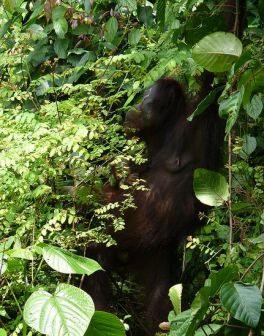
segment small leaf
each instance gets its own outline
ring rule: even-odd
[[[17,2],[17,0],[3,0],[3,4],[5,9],[6,10],[10,13],[12,14],[14,12]]]
[[[118,6],[122,8],[120,9],[124,9],[132,12],[137,10],[137,1],[135,0],[118,0]]]
[[[29,248],[24,249],[20,248],[21,249],[16,249],[14,250],[10,253],[10,257],[22,259],[29,260],[34,260],[34,256],[32,252]]]
[[[107,42],[112,42],[114,39],[118,30],[118,22],[116,18],[115,17],[111,17],[107,22],[105,26],[105,31],[104,35]]]
[[[141,33],[139,29],[133,29],[133,30],[129,32],[128,36],[128,40],[129,44],[133,46],[137,45],[140,40],[141,36]]]
[[[192,55],[194,59],[197,63],[205,68],[209,71],[216,72],[221,72],[229,70],[234,62],[239,58],[242,52],[242,44],[240,40],[233,34],[224,32],[216,32],[206,36],[197,43],[194,47],[192,51]]]
[[[216,172],[211,171],[204,169],[196,169],[194,173],[194,179],[193,184],[195,195],[202,203],[212,206],[218,206],[222,205],[224,201],[227,201],[229,196],[228,185],[224,176]]]
[[[262,234],[255,238],[249,239],[250,242],[254,244],[264,244],[264,233],[262,233]]]
[[[91,10],[92,5],[91,0],[84,0],[84,7],[87,14],[89,14]]]
[[[258,95],[254,95],[251,101],[251,104],[247,104],[245,107],[246,111],[249,116],[255,120],[256,120],[261,113],[263,109],[263,103],[261,99]]]
[[[42,249],[43,258],[47,263],[50,267],[59,272],[69,274],[85,274],[89,275],[97,271],[102,269],[99,264],[95,261],[91,259],[76,255],[70,252],[54,246],[45,244],[38,244]]]
[[[177,315],[181,313],[181,304],[182,288],[183,290],[182,284],[177,284],[170,288],[169,292],[169,296],[171,301],[173,305],[174,310],[176,314]]]
[[[89,327],[86,333],[85,332],[85,336],[125,336],[125,330],[123,325],[119,319],[119,318],[112,314],[107,312],[100,311],[96,311],[93,316],[90,323]]]
[[[239,282],[235,283],[227,283],[223,285],[220,291],[220,298],[223,305],[232,316],[236,319],[240,321],[253,328],[257,327],[260,317],[261,313],[262,297],[261,293],[257,286],[249,285]]]
[[[203,327],[198,329],[195,333],[195,335],[193,336],[204,336],[215,335],[217,331],[218,331],[224,326],[217,324],[209,324],[207,325],[203,325]]]
[[[60,284],[53,295],[45,291],[40,290],[33,293],[26,302],[25,305],[23,315],[25,321],[29,326],[43,334],[53,336],[83,336],[88,327],[94,312],[94,305],[92,299],[87,293],[80,289],[68,284]]]

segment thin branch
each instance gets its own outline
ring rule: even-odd
[[[245,271],[241,277],[240,280],[242,280],[253,266],[254,266],[257,261],[263,257],[264,257],[264,253],[263,253],[259,255],[250,265]],[[264,281],[263,278],[262,281]]]
[[[229,226],[230,230],[229,235],[229,244],[230,252],[231,252],[233,241],[233,226],[232,207],[232,172],[231,168],[232,164],[232,140],[231,131],[228,136],[228,170],[229,190],[229,198],[228,202],[229,222]]]

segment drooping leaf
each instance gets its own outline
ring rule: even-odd
[[[246,105],[245,108],[248,115],[255,120],[256,120],[261,113],[263,109],[263,104],[262,100],[259,95],[254,95],[252,99],[251,98],[251,103]]]
[[[17,0],[3,0],[3,4],[5,9],[6,10],[10,13],[12,14],[14,11],[17,4]]]
[[[84,0],[84,7],[87,14],[89,14],[91,10],[92,5],[91,0]]]
[[[28,29],[31,34],[31,35],[34,41],[35,40],[40,39],[46,37],[47,35],[44,31],[43,27],[41,25],[35,24],[31,24],[33,25],[30,25]]]
[[[123,325],[119,319],[119,318],[114,315],[107,312],[100,311],[96,311],[93,316],[87,331],[84,336],[125,336],[125,330]]]
[[[178,284],[173,286],[172,286],[169,291],[169,296],[171,301],[173,305],[174,310],[177,315],[181,313],[181,302],[182,288],[183,290],[182,284]]]
[[[260,291],[257,286],[249,285],[239,282],[234,283],[227,283],[223,285],[220,291],[220,298],[223,305],[232,316],[236,319],[240,321],[253,328],[255,328],[259,321],[261,313],[262,295]]]
[[[194,59],[197,63],[205,68],[209,71],[216,72],[221,72],[229,70],[234,62],[239,58],[242,52],[242,44],[240,40],[233,34],[224,32],[216,32],[206,36],[199,41],[194,47],[192,51],[192,55]]]
[[[43,258],[47,263],[50,267],[59,272],[69,274],[85,274],[89,275],[97,271],[102,269],[99,264],[95,261],[91,259],[76,255],[70,252],[54,246],[50,245],[42,244],[38,244],[42,249]]]
[[[43,334],[51,336],[83,336],[88,327],[94,312],[94,305],[92,299],[87,293],[80,289],[68,284],[60,284],[53,295],[45,291],[40,290],[33,293],[26,302],[25,305],[23,315],[25,322],[31,327]]]
[[[152,7],[148,6],[142,6],[138,7],[138,17],[141,22],[148,28],[152,26],[153,24],[153,11]]]
[[[228,185],[224,176],[216,172],[211,171],[204,169],[196,169],[194,173],[194,177],[193,184],[195,195],[202,203],[212,206],[218,206],[222,205],[224,201],[227,201],[229,196]]]
[[[69,40],[67,39],[63,39],[57,38],[55,41],[54,45],[54,49],[57,55],[60,59],[66,59],[67,55],[67,51],[69,43]]]
[[[24,248],[26,249],[18,248],[20,249],[15,249],[11,252],[10,253],[10,257],[23,259],[28,260],[34,260],[34,256],[32,252],[29,248]]]
[[[104,35],[107,42],[112,42],[114,39],[118,30],[118,22],[116,18],[112,16],[107,22],[105,26],[105,31]]]

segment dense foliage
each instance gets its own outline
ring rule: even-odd
[[[100,266],[92,260],[84,258],[88,244],[102,242],[109,246],[115,243],[106,228],[110,225],[116,230],[122,230],[125,224],[121,214],[134,204],[129,190],[142,187],[140,180],[126,186],[127,162],[133,161],[137,164],[144,162],[144,145],[135,137],[127,138],[122,125],[125,111],[138,100],[143,89],[164,75],[170,75],[183,82],[191,99],[200,90],[199,76],[207,69],[215,73],[213,85],[217,87],[220,116],[226,119],[226,143],[223,155],[225,166],[220,175],[198,171],[194,185],[196,194],[208,204],[218,206],[208,215],[200,214],[207,223],[197,237],[189,237],[184,252],[183,297],[181,301],[181,287],[175,287],[171,293],[174,309],[169,318],[171,325],[170,335],[246,335],[261,334],[261,293],[263,289],[264,201],[264,133],[263,98],[264,76],[263,49],[264,1],[248,1],[244,34],[241,40],[230,38],[230,44],[234,52],[230,57],[225,50],[226,42],[219,31],[226,31],[221,1],[157,0],[154,5],[150,1],[122,0],[77,1],[71,0],[4,0],[0,9],[0,192],[0,335],[36,335],[34,330],[51,335],[83,335],[88,327],[87,336],[104,335],[106,328],[110,335],[124,335],[124,327],[116,317],[108,313],[94,312],[92,298],[77,288],[82,282],[82,275],[94,273]],[[53,310],[55,302],[62,317],[75,305],[80,307],[77,317],[73,314],[61,328],[61,320],[55,321],[53,327],[34,315],[36,310],[41,311],[43,302]],[[116,178],[127,197],[122,203],[106,203],[107,186],[117,184]],[[215,97],[212,93],[200,104],[194,114],[202,113]],[[127,311],[119,308],[116,314],[133,328],[133,320],[129,318]],[[114,217],[111,210],[119,207],[121,217]],[[133,291],[133,285],[127,283],[124,287],[127,292]],[[201,260],[200,266],[193,260],[198,254]],[[60,304],[61,297],[67,298],[67,305]],[[218,41],[219,50],[214,50],[214,40]],[[192,308],[181,313],[180,303],[186,308]],[[193,297],[208,276],[204,287]],[[78,329],[73,322],[78,317]],[[210,33],[219,34],[210,39]],[[206,41],[200,39],[209,35]]]

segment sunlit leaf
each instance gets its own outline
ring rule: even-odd
[[[25,321],[29,326],[43,334],[51,336],[83,336],[88,327],[94,312],[94,305],[92,299],[87,293],[80,289],[68,284],[60,284],[53,295],[45,291],[40,290],[35,292],[30,296],[25,305],[23,315]]]
[[[204,169],[196,169],[194,173],[194,179],[193,184],[196,197],[203,203],[212,206],[219,206],[223,204],[223,202],[228,200],[229,193],[228,188],[228,184],[226,181],[225,177],[218,173]]]
[[[119,318],[114,315],[107,312],[100,311],[96,311],[93,316],[88,329],[86,333],[85,332],[85,336],[125,336],[125,330],[123,325],[119,319]]]
[[[240,40],[233,34],[224,32],[216,32],[206,36],[197,43],[194,47],[192,51],[193,58],[197,63],[205,68],[209,71],[216,72],[222,72],[230,69],[232,65],[240,56],[242,52],[242,44]]]

